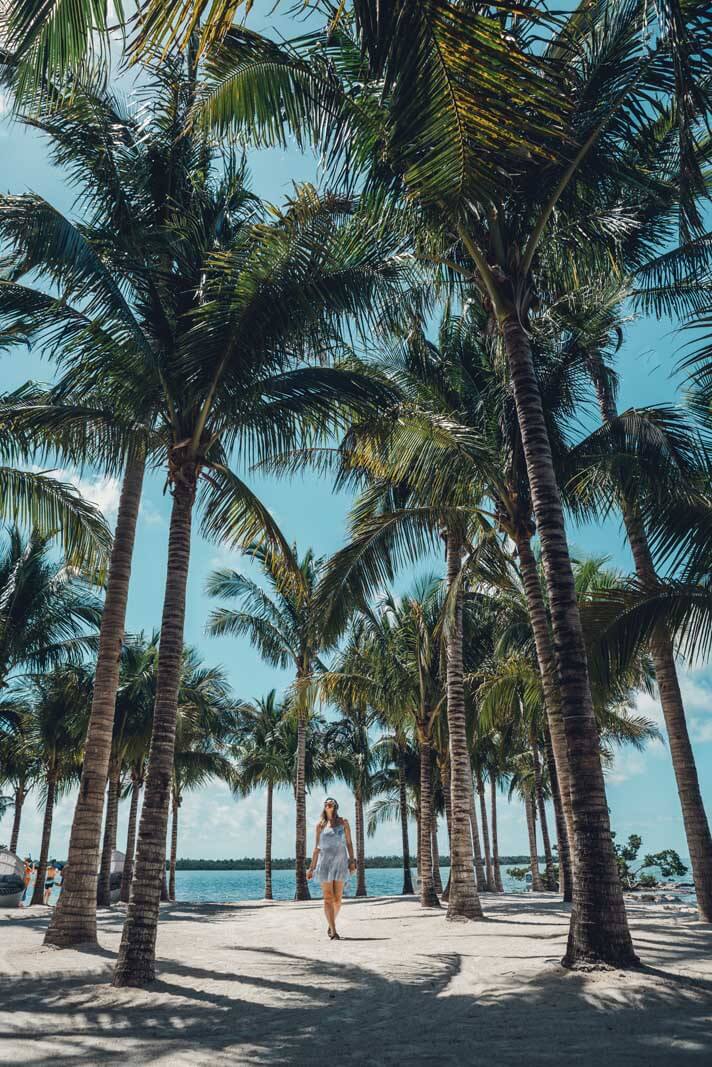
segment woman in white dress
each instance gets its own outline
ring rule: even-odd
[[[316,877],[321,884],[324,910],[328,925],[328,935],[330,939],[340,939],[336,929],[336,921],[342,902],[344,884],[356,867],[350,829],[348,821],[338,815],[338,803],[334,798],[328,797],[325,802],[323,812],[316,828],[316,840],[310,867],[307,872],[307,878]]]

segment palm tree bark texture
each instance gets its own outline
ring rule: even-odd
[[[357,788],[355,796],[355,818],[356,840],[357,872],[357,884],[355,894],[356,897],[363,897],[367,896],[365,869],[364,817],[363,800],[361,795],[361,791]]]
[[[62,890],[45,936],[45,943],[63,947],[84,943],[96,943],[96,913],[97,879],[104,799],[111,749],[114,715],[133,550],[145,468],[145,455],[139,451],[128,460],[124,475],[111,556],[100,634],[91,713],[87,736],[79,794],[73,820]]]
[[[470,812],[470,823],[472,836],[475,865],[477,888],[480,893],[486,891],[486,878],[478,825],[475,800],[475,790],[473,785],[472,800]]]
[[[418,726],[418,734],[420,765],[420,808],[418,853],[420,882],[420,901],[422,907],[439,908],[440,904],[435,890],[432,845],[432,746],[429,722],[421,721]]]
[[[695,759],[691,744],[677,671],[673,646],[668,627],[662,622],[655,627],[650,646],[682,812],[700,918],[712,923],[712,837],[701,793]],[[635,501],[623,492],[619,501],[639,583],[649,590],[657,587],[657,576],[644,525]],[[618,414],[611,392],[598,368],[593,376],[603,420],[609,424],[617,420]]]
[[[25,798],[25,788],[21,785],[15,790],[14,801],[14,809],[13,822],[10,840],[10,851],[16,853],[17,851],[22,812]]]
[[[399,748],[398,756],[399,804],[402,840],[403,872],[403,882],[402,895],[413,895],[414,891],[410,866],[410,857],[408,823],[408,809],[405,770],[403,764],[403,755]]]
[[[568,942],[563,964],[571,967],[593,963],[630,966],[638,962],[631,939],[613,845],[600,754],[599,741],[588,676],[587,659],[561,505],[546,424],[527,331],[516,308],[507,312],[500,320],[541,549],[551,615],[555,658],[562,713],[566,735],[574,829],[574,891]]]
[[[490,842],[484,782],[479,768],[476,773],[477,787],[477,791],[480,807],[480,813],[482,829],[482,840],[483,848],[486,884],[486,892],[495,892]]]
[[[530,857],[530,866],[532,877],[532,887],[533,891],[543,891],[544,885],[539,869],[537,840],[536,835],[536,810],[534,801],[532,796],[529,792],[525,792],[524,801]]]
[[[449,741],[450,789],[451,813],[450,846],[451,880],[447,914],[448,919],[462,918],[474,920],[482,918],[482,910],[476,886],[470,823],[472,788],[470,755],[467,737],[464,688],[463,641],[463,597],[461,585],[462,551],[462,534],[453,525],[447,530],[447,586],[449,599],[454,597],[451,620],[446,635],[446,668],[447,714]]]
[[[265,838],[265,887],[264,896],[266,900],[273,900],[272,879],[272,831],[273,809],[273,783],[270,779],[267,784],[266,815]]]
[[[170,851],[169,877],[168,888],[168,898],[172,901],[176,901],[176,870],[177,854],[178,832],[178,815],[182,800],[174,793],[172,800],[171,844]]]
[[[564,901],[571,902],[573,898],[573,869],[574,824],[571,800],[569,764],[565,729],[561,708],[553,646],[551,641],[546,608],[540,582],[537,564],[527,531],[515,537],[527,607],[534,638],[538,664],[542,683],[548,728],[557,781],[563,827],[557,822],[560,862],[565,855],[564,871],[569,873],[568,883],[562,885]],[[561,849],[565,842],[565,854]]]
[[[536,804],[540,822],[545,861],[545,886],[548,891],[556,891],[556,881],[554,870],[543,789],[542,775],[539,751],[535,736],[532,736],[531,743],[535,782]]]
[[[155,945],[162,883],[165,877],[166,838],[174,759],[177,705],[182,661],[186,592],[190,555],[191,530],[197,473],[194,464],[183,464],[174,482],[168,549],[167,573],[157,671],[157,688],[152,735],[139,831],[134,876],[113,982],[115,986],[145,986],[155,980]]]
[[[108,783],[106,819],[100,869],[97,890],[97,905],[103,907],[109,907],[111,903],[110,894],[110,879],[112,854],[116,846],[118,819],[121,768],[117,761],[112,759],[110,763]]]
[[[490,775],[490,791],[491,801],[490,805],[491,809],[490,814],[492,833],[491,832],[492,854],[492,862],[495,891],[502,894],[504,891],[501,874],[498,845],[497,810],[497,781],[493,771]]]
[[[305,772],[306,734],[307,724],[305,711],[300,707],[298,713],[297,760],[295,788],[296,818],[296,837],[295,848],[296,865],[295,873],[296,885],[295,900],[311,900],[306,873],[306,795]]]

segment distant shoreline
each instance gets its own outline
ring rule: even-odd
[[[214,860],[204,859],[191,859],[179,858],[176,863],[176,870],[191,871],[206,870],[255,871],[264,870],[264,860],[259,858],[229,859]],[[401,856],[366,856],[365,865],[367,869],[401,868],[403,862]],[[291,858],[272,859],[272,870],[294,870],[296,860]],[[528,865],[530,861],[528,856],[500,856],[500,865]],[[450,865],[449,855],[441,855],[439,864],[445,868]],[[410,864],[414,869],[416,864],[414,859]],[[544,864],[544,857],[540,857],[540,862]]]

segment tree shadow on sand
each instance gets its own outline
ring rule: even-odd
[[[240,974],[162,959],[159,979],[149,991],[113,990],[109,984],[114,954],[105,949],[95,953],[97,965],[93,977],[64,970],[57,954],[57,974],[4,979],[0,985],[1,1038],[22,1042],[23,1057],[37,1067],[78,1067],[111,1064],[276,1064],[293,1065],[335,1064],[398,1065],[409,1063],[527,1065],[578,1062],[597,1066],[710,1064],[711,983],[677,976],[660,965],[629,974],[613,987],[599,974],[566,973],[554,966],[522,971],[512,955],[513,970],[491,976],[473,993],[464,993],[460,976],[467,956],[457,951],[406,957],[390,966],[397,972],[387,977],[349,959],[346,941],[339,956],[315,961],[277,948],[240,949]],[[709,932],[689,929],[678,948],[669,948],[670,965],[711,947]],[[476,947],[469,938],[467,957],[476,956]],[[655,942],[657,965],[661,946]]]

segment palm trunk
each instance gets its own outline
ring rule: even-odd
[[[611,834],[597,730],[589,682],[586,653],[562,511],[542,403],[534,368],[528,334],[517,312],[511,312],[501,323],[539,538],[550,607],[561,708],[566,734],[574,826],[574,895],[565,964],[569,966],[598,962],[629,967],[637,962],[629,930]]]
[[[134,542],[145,468],[145,454],[138,450],[129,458],[125,470],[109,569],[100,633],[91,712],[85,748],[80,788],[74,815],[61,893],[44,939],[45,943],[63,947],[86,943],[96,943],[96,904],[100,841],[105,792],[111,748],[121,647],[124,635],[125,618]]]
[[[164,853],[163,868],[162,873],[160,893],[160,903],[165,903],[169,901],[168,886],[166,870],[166,866],[165,851]]]
[[[127,834],[126,851],[121,883],[120,898],[122,902],[128,903],[133,873],[137,815],[139,796],[141,785],[139,776],[132,772],[132,789]]]
[[[419,736],[420,752],[420,805],[419,848],[418,855],[420,866],[420,894],[421,906],[438,908],[440,904],[435,889],[432,843],[432,755],[430,737],[426,730],[422,729]]]
[[[18,843],[22,812],[25,798],[25,790],[22,784],[17,787],[15,792],[14,803],[14,813],[10,841],[10,851],[16,854],[17,852]]]
[[[97,887],[97,905],[101,907],[109,907],[111,903],[110,894],[110,878],[112,854],[116,847],[120,786],[121,767],[117,760],[112,760],[110,764],[107,798],[107,808],[101,862]]]
[[[355,814],[357,873],[357,883],[355,897],[367,897],[365,869],[364,813],[361,789],[355,789]]]
[[[55,771],[51,770],[47,777],[47,792],[43,823],[43,828],[40,854],[34,888],[30,905],[42,905],[44,901],[44,892],[51,834],[53,811],[56,794],[57,776]]]
[[[476,771],[477,786],[477,790],[480,806],[484,859],[486,875],[486,892],[495,892],[495,887],[491,856],[488,822],[486,805],[484,784],[480,770]]]
[[[712,923],[712,838],[701,794],[695,759],[690,740],[675,661],[673,645],[667,625],[663,621],[654,628],[650,646],[682,812],[700,918]],[[633,495],[624,491],[620,493],[622,513],[638,579],[644,587],[655,589],[658,581],[644,525]],[[593,367],[593,376],[603,420],[608,423],[614,422],[618,415],[613,396],[597,360]]]
[[[420,884],[421,874],[421,870],[420,831],[420,815],[418,811],[416,815],[416,837],[417,841],[416,864],[417,876]]]
[[[524,802],[527,825],[530,859],[530,867],[532,875],[532,887],[533,891],[543,891],[544,886],[539,869],[537,840],[536,835],[536,810],[532,796],[527,792],[524,797]]]
[[[440,865],[439,846],[437,832],[438,828],[437,823],[437,816],[433,811],[431,823],[431,847],[433,870],[433,881],[435,892],[441,897],[443,893],[443,888],[441,876]]]
[[[266,810],[265,843],[265,859],[264,863],[265,875],[265,882],[264,899],[269,900],[273,900],[272,879],[272,833],[273,811],[273,782],[268,780],[267,787]]]
[[[453,617],[446,634],[447,719],[448,723],[451,791],[450,869],[451,879],[447,918],[481,919],[483,915],[475,878],[471,831],[469,822],[472,791],[470,752],[467,738],[464,687],[463,642],[463,599],[460,581],[462,562],[462,537],[460,531],[451,525],[447,532],[447,584],[449,597],[455,594]]]
[[[554,755],[549,730],[545,731],[545,747],[547,766],[550,780],[555,817],[557,836],[557,846],[559,866],[559,889],[563,896],[564,902],[570,902],[572,898],[573,881],[571,873],[569,843],[565,818],[561,799]]]
[[[563,822],[563,827],[557,823],[560,863],[565,856],[563,892],[565,902],[573,902],[573,883],[574,825],[571,799],[569,761],[567,749],[566,734],[561,707],[554,654],[550,635],[546,609],[536,562],[527,532],[516,540],[529,617],[535,641],[535,645],[544,694],[548,728]]]
[[[155,980],[155,949],[162,879],[165,875],[166,834],[174,759],[177,702],[182,662],[186,590],[190,556],[191,529],[196,472],[182,467],[174,484],[168,551],[168,563],[157,670],[157,684],[152,733],[139,831],[135,870],[119,954],[113,980],[115,986],[144,986]]]
[[[306,873],[307,868],[306,859],[306,801],[305,768],[306,732],[307,726],[305,712],[300,709],[298,715],[298,737],[295,793],[296,809],[296,871],[296,887],[295,900],[311,900]]]
[[[491,772],[490,777],[491,802],[490,806],[492,853],[492,861],[495,891],[502,894],[504,890],[501,875],[498,847],[497,814],[497,784],[495,776]]]
[[[406,782],[402,751],[398,751],[399,801],[399,806],[402,836],[403,882],[402,895],[413,895],[414,891],[410,866],[409,836],[408,829],[408,812]]]
[[[176,870],[177,854],[178,832],[178,814],[181,801],[174,793],[172,808],[171,843],[170,854],[170,861],[168,891],[168,899],[172,901],[176,901]]]
[[[531,745],[534,769],[536,801],[541,829],[545,860],[545,888],[550,891],[555,891],[557,887],[550,841],[544,796],[539,751],[536,738],[532,737]]]
[[[477,886],[479,893],[486,891],[486,877],[479,832],[475,801],[475,790],[473,788],[470,812],[470,824],[472,836]]]

